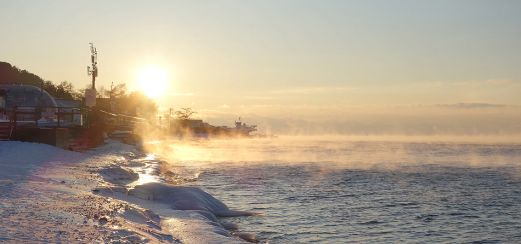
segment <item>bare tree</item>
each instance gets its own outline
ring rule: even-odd
[[[105,90],[104,93],[105,97],[113,98],[115,99],[123,97],[126,95],[127,95],[127,88],[125,83],[120,83],[114,86],[111,86],[111,89],[109,90]]]
[[[193,108],[182,108],[174,113],[178,119],[186,120],[190,119],[192,115],[196,113],[196,112],[191,109]]]

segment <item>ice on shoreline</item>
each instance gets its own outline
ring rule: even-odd
[[[211,213],[218,217],[226,217],[247,216],[256,215],[255,213],[244,211],[231,210],[223,203],[204,191],[196,187],[174,186],[162,183],[156,183],[152,182],[147,184],[139,185],[128,191],[128,195],[135,196],[142,199],[155,201],[168,204],[174,209],[181,210],[195,210],[206,211]]]
[[[25,242],[39,241],[48,242],[103,242],[118,241],[122,242],[201,243],[243,243],[244,241],[230,233],[229,229],[236,229],[235,225],[220,221],[216,216],[228,216],[251,215],[251,213],[229,210],[226,205],[200,189],[192,187],[173,186],[165,183],[149,183],[130,187],[126,185],[142,176],[132,170],[132,166],[139,166],[144,164],[133,164],[128,161],[141,153],[134,147],[116,142],[111,142],[99,148],[83,153],[72,152],[41,144],[16,142],[0,142],[0,217],[5,220],[0,226],[0,232],[7,233],[0,236],[2,241]]]

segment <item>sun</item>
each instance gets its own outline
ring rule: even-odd
[[[156,98],[164,94],[168,87],[168,75],[165,69],[160,68],[158,67],[152,66],[144,69],[139,72],[137,76],[137,83],[139,90],[147,96],[151,98]]]

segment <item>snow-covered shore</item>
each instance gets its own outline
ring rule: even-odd
[[[0,224],[0,242],[104,242],[143,243],[147,242],[176,243],[241,243],[245,241],[240,238],[254,241],[254,237],[249,234],[236,231],[237,226],[219,220],[216,216],[250,215],[253,213],[230,210],[224,204],[199,188],[176,186],[158,182],[159,174],[155,169],[162,162],[147,159],[136,147],[110,140],[108,144],[84,153],[72,152],[42,144],[18,142],[0,142],[0,216],[2,220]]]

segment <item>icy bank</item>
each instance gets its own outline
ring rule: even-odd
[[[0,225],[0,242],[5,241],[9,242],[88,243],[96,242],[147,243],[244,243],[238,238],[245,235],[229,233],[237,226],[219,220],[216,216],[236,216],[250,213],[229,210],[226,205],[200,189],[189,187],[178,187],[162,183],[151,183],[135,186],[129,190],[129,183],[141,177],[143,173],[133,170],[146,164],[137,159],[145,156],[135,147],[111,141],[105,145],[84,153],[70,152],[44,144],[16,142],[0,142],[0,217],[3,221]],[[144,173],[157,173],[152,171]]]
[[[174,186],[162,183],[155,183],[153,182],[137,186],[134,188],[129,190],[128,194],[143,199],[155,201],[170,205],[173,209],[182,210],[195,210],[206,211],[219,217],[249,216],[257,214],[251,212],[231,210],[223,203],[215,198],[211,195],[198,188],[194,187]]]
[[[98,194],[108,197],[114,198],[129,203],[133,206],[139,206],[140,209],[145,209],[157,215],[160,220],[156,226],[164,233],[170,234],[183,243],[245,243],[240,238],[240,234],[235,236],[230,233],[230,230],[236,230],[237,226],[218,219],[213,213],[203,210],[181,210],[173,208],[171,203],[167,201],[155,201],[149,198],[143,198],[135,196],[134,193],[127,192],[126,187],[118,187],[114,188],[101,188],[97,189]],[[143,217],[137,217],[140,222],[152,223],[147,220],[143,221]],[[127,219],[130,213],[126,211],[122,213]],[[253,237],[250,241],[256,241]]]
[[[158,225],[162,231],[170,233],[183,242],[190,243],[229,243],[242,242],[239,238],[252,242],[256,242],[255,235],[247,233],[238,232],[235,224],[228,223],[216,217],[230,217],[256,215],[251,212],[231,210],[223,203],[208,193],[196,187],[179,186],[158,182],[150,182],[142,184],[122,184],[133,176],[129,173],[121,173],[133,169],[140,172],[147,168],[154,168],[154,164],[161,162],[159,161],[137,159],[128,161],[125,165],[130,165],[134,167],[112,166],[109,171],[105,170],[100,171],[105,175],[109,172],[117,172],[116,176],[103,178],[112,179],[116,177],[123,181],[111,181],[111,185],[95,189],[96,194],[117,199],[150,211],[158,215],[161,220]],[[140,177],[150,178],[150,174],[140,174]],[[161,173],[151,169],[148,173],[159,174]],[[136,164],[136,161],[147,162],[143,164]],[[230,231],[234,232],[233,236]]]

